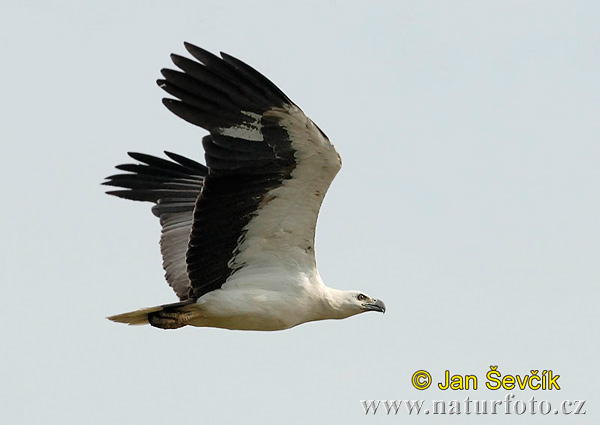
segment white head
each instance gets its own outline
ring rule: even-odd
[[[384,302],[380,300],[371,297],[363,292],[357,291],[343,291],[329,288],[330,290],[329,304],[333,311],[333,318],[344,318],[369,311],[375,311],[385,313],[386,309]]]

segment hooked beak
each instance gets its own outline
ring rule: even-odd
[[[383,313],[385,313],[386,309],[384,302],[376,299],[371,303],[364,304],[366,309],[369,311],[375,311]]]

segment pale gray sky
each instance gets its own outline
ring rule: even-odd
[[[0,25],[3,88],[0,102],[2,205],[0,216],[0,290],[1,308],[0,422],[8,424],[261,424],[466,423],[504,424],[516,415],[397,417],[365,417],[359,399],[503,399],[508,392],[482,389],[490,364],[504,373],[528,374],[531,369],[551,369],[560,375],[561,391],[512,390],[518,400],[547,399],[557,407],[562,399],[587,399],[587,416],[522,415],[520,423],[597,423],[600,400],[598,387],[600,207],[600,5],[593,1],[502,1],[277,2],[273,1],[158,2],[3,1]],[[318,223],[317,252],[321,274],[328,286],[363,290],[386,301],[388,313],[361,315],[344,321],[311,323],[284,332],[264,333],[187,328],[172,332],[146,327],[128,327],[106,321],[107,315],[177,300],[164,280],[158,244],[159,226],[146,205],[107,197],[99,183],[125,160],[128,149],[156,155],[165,149],[200,159],[203,131],[173,116],[159,102],[164,93],[153,83],[173,52],[184,53],[184,39],[213,51],[223,50],[249,63],[278,84],[332,139],[345,162],[327,197]],[[409,378],[418,369],[427,369],[438,382],[444,370],[480,376],[480,389],[465,391],[415,390]]]

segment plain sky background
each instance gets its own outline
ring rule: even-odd
[[[482,389],[490,364],[504,373],[527,374],[532,369],[551,369],[560,376],[561,391],[512,391],[518,399],[548,399],[557,407],[562,399],[586,399],[587,416],[523,415],[519,423],[598,423],[600,404],[598,376],[600,268],[600,3],[593,1],[382,1],[358,2],[324,1],[278,2],[255,1],[3,1],[0,19],[2,86],[0,101],[1,166],[0,251],[0,421],[4,424],[267,424],[504,423],[516,417],[497,416],[364,416],[359,399],[503,399],[507,392]],[[177,300],[163,278],[158,242],[159,226],[148,205],[107,197],[99,183],[133,150],[158,155],[165,149],[202,160],[201,130],[173,116],[161,105],[162,91],[154,85],[162,67],[170,67],[169,53],[184,54],[183,40],[237,56],[267,75],[328,134],[345,162],[325,201],[318,226],[317,253],[320,272],[328,286],[362,290],[387,302],[387,314],[363,314],[346,320],[305,324],[291,330],[266,333],[187,328],[172,332],[146,327],[128,327],[106,321],[105,316]],[[417,369],[427,369],[438,382],[444,370],[480,376],[480,389],[467,391],[414,390],[409,379]]]

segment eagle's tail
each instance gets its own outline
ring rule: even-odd
[[[152,326],[164,329],[175,329],[186,326],[187,322],[191,316],[189,306],[195,305],[195,300],[187,300],[187,301],[141,309],[134,311],[107,317],[109,320],[130,325],[140,325],[149,324]]]

